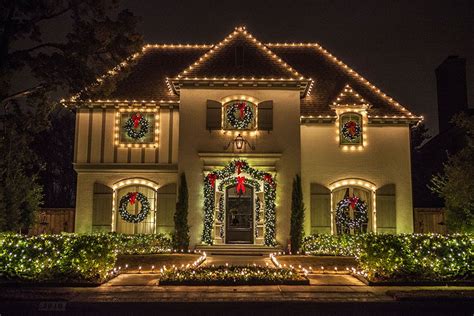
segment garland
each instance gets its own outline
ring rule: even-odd
[[[124,126],[125,131],[126,131],[128,136],[133,139],[135,140],[143,138],[148,132],[149,130],[149,123],[147,119],[142,115],[140,113],[136,113],[131,116],[126,122]]]
[[[255,211],[255,237],[257,238],[259,237],[258,228],[258,223],[260,220],[261,206],[261,202],[259,197],[256,198]]]
[[[361,131],[361,129],[360,124],[354,121],[350,120],[344,124],[341,131],[344,138],[349,141],[353,141],[360,137]]]
[[[238,129],[243,129],[247,128],[250,123],[252,122],[254,114],[253,113],[251,107],[244,102],[236,102],[228,106],[227,105],[226,116],[227,120],[232,127]],[[238,119],[236,116],[236,112],[238,112]]]
[[[248,181],[263,181],[264,197],[264,219],[265,223],[264,244],[268,246],[272,246],[276,245],[275,232],[275,225],[276,217],[275,210],[276,188],[276,184],[271,174],[251,168],[245,160],[233,160],[223,169],[214,171],[208,174],[204,179],[204,225],[202,237],[202,242],[211,245],[213,241],[212,234],[214,222],[215,202],[215,181],[219,179],[230,182],[237,181],[235,175],[243,172],[249,175],[251,179],[247,180],[247,183],[252,183]]]
[[[365,202],[355,196],[351,197],[347,196],[339,202],[336,207],[336,221],[337,225],[341,228],[341,232],[344,233],[352,229],[357,230],[361,230],[364,224],[367,224],[368,220],[368,208]],[[354,209],[354,217],[352,220],[349,215],[349,208]]]
[[[139,192],[130,192],[121,197],[119,205],[119,209],[118,209],[122,219],[128,222],[133,223],[138,223],[144,220],[148,214],[150,210],[150,204],[146,196]],[[135,215],[130,214],[127,210],[127,207],[129,203],[132,205],[137,201],[140,202],[142,207],[139,213]]]
[[[224,228],[224,221],[225,217],[224,208],[224,197],[221,195],[219,200],[217,218],[217,222],[218,220],[221,224],[220,229],[220,237],[223,239],[225,237]]]

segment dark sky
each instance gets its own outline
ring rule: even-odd
[[[123,5],[142,18],[139,28],[147,43],[216,43],[233,30],[234,26],[245,25],[250,32],[263,42],[318,42],[385,92],[416,113],[424,115],[433,134],[437,132],[437,105],[434,69],[449,55],[457,55],[467,58],[469,104],[474,104],[474,0],[456,1],[390,1],[386,0],[354,1],[297,1],[293,0],[279,1],[208,1],[204,0],[188,1],[168,1],[124,0]]]

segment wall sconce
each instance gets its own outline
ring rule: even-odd
[[[233,143],[235,147],[237,150],[241,150],[243,149],[245,145],[247,145],[253,150],[255,150],[255,146],[252,146],[246,139],[241,136],[241,134],[237,134],[239,135],[233,140],[228,143],[224,148],[224,150],[227,150],[230,146]]]

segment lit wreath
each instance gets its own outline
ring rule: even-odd
[[[122,219],[128,222],[133,223],[138,223],[144,220],[147,216],[150,210],[150,204],[146,196],[139,192],[129,192],[120,199],[119,208],[119,212]],[[135,215],[130,214],[127,210],[128,203],[133,204],[137,201],[141,203],[141,209],[139,213]]]
[[[344,124],[341,131],[344,138],[349,141],[355,141],[359,136],[360,138],[361,130],[360,124],[354,121],[350,120]]]
[[[149,123],[147,119],[142,115],[140,113],[136,113],[131,116],[126,122],[124,126],[124,128],[130,138],[137,140],[142,138],[148,133],[149,129]]]
[[[365,202],[357,197],[346,197],[340,201],[339,201],[336,207],[336,221],[337,225],[341,227],[341,231],[344,232],[350,229],[361,229],[363,225],[368,223],[368,208]],[[352,220],[349,215],[349,207],[354,208],[354,217]]]
[[[250,106],[245,102],[235,102],[227,107],[226,114],[227,120],[233,128],[239,129],[243,129],[247,128],[252,121],[254,115]],[[237,116],[236,114],[237,111]]]

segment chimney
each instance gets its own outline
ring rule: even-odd
[[[455,56],[448,56],[435,70],[437,82],[438,115],[439,129],[440,133],[448,129],[453,125],[450,122],[453,116],[457,113],[467,110],[468,106],[467,97],[466,72],[466,59]]]

